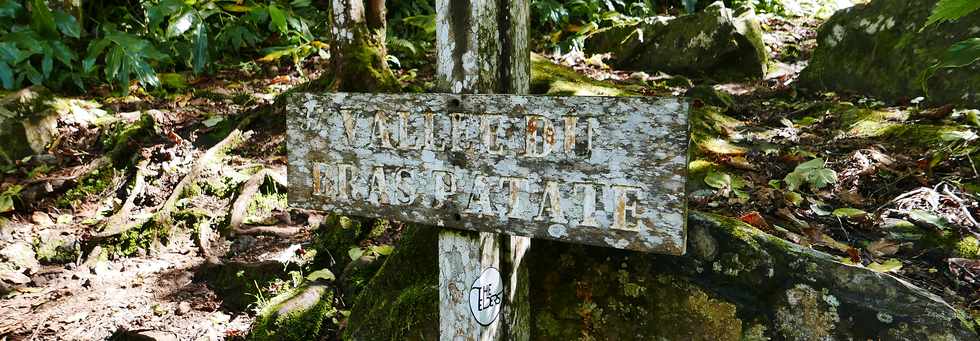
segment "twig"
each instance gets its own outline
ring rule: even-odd
[[[966,207],[967,207],[963,200],[950,191],[949,187],[951,186],[947,185],[943,187],[943,193],[955,201],[959,207],[963,214],[970,222],[974,227],[980,227],[980,226]]]

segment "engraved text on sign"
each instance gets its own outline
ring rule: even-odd
[[[320,95],[299,94],[290,99],[288,108],[289,198],[291,205],[364,216],[384,217],[455,228],[508,233],[635,250],[679,254],[684,251],[686,205],[684,199],[687,140],[687,104],[673,99],[585,97],[544,97],[504,95],[398,94],[388,95],[337,93]]]

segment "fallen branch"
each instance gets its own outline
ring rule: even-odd
[[[247,227],[243,228],[241,227],[232,229],[232,232],[237,235],[268,235],[282,237],[290,237],[299,234],[303,230],[299,227],[295,227],[283,224],[269,226],[261,225],[246,225]]]

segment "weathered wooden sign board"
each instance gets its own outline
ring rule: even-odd
[[[306,93],[295,95],[287,108],[289,175],[289,202],[294,206],[360,216],[389,218],[452,228],[504,233],[649,252],[684,254],[686,215],[685,188],[688,144],[687,103],[671,98],[552,97],[509,95]]]

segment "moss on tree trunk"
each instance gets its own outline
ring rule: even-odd
[[[363,92],[390,92],[399,90],[399,83],[387,65],[385,42],[386,26],[384,17],[385,13],[384,1],[362,0],[333,0],[332,26],[333,42],[331,46],[331,57],[334,80],[333,87],[336,90]]]

